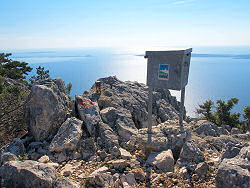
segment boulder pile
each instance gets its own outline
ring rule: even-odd
[[[250,148],[249,144],[250,136],[226,125],[220,127],[210,122],[202,120],[189,122],[184,122],[185,132],[181,132],[178,125],[178,119],[180,103],[172,96],[168,90],[158,89],[153,92],[153,123],[152,134],[147,134],[148,102],[148,89],[146,85],[135,82],[122,82],[115,77],[100,78],[101,85],[101,95],[97,94],[94,86],[89,90],[78,96],[71,102],[66,94],[63,79],[48,79],[36,82],[32,87],[26,110],[26,118],[29,128],[28,134],[22,138],[15,138],[12,142],[1,149],[0,158],[0,182],[1,186],[20,187],[128,187],[242,187],[250,187]]]

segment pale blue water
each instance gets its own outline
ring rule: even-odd
[[[78,95],[89,89],[98,78],[112,75],[116,75],[120,79],[124,81],[129,80],[145,83],[146,79],[146,59],[143,58],[142,53],[134,53],[114,50],[94,49],[69,49],[59,50],[54,50],[4,51],[7,52],[12,52],[14,59],[21,60],[27,62],[34,68],[33,73],[35,72],[35,68],[40,65],[50,70],[51,77],[61,77],[67,83],[71,82],[73,85],[71,96]],[[189,78],[189,82],[186,89],[186,99],[185,104],[188,114],[192,116],[196,116],[195,109],[198,105],[208,99],[214,100],[221,99],[226,100],[233,97],[239,98],[239,103],[234,109],[234,111],[242,112],[244,107],[250,104],[250,47],[197,47],[193,49]],[[173,93],[179,100],[179,92],[174,91]]]

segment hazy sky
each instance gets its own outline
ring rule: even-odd
[[[48,48],[81,47],[117,47],[162,46],[182,46],[205,45],[250,45],[250,0],[0,0],[1,5],[0,16],[0,50],[9,49]]]

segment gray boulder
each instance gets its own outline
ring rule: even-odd
[[[35,161],[25,160],[27,161],[10,161],[6,163],[1,167],[0,168],[0,175],[4,181],[5,182],[6,182],[13,187],[22,187],[26,188],[33,187],[40,188],[49,187],[53,188],[53,183],[56,179],[57,177],[57,173],[55,169],[52,165],[41,163],[39,163]]]
[[[99,128],[98,133],[99,137],[97,138],[97,142],[99,146],[107,151],[111,148],[112,148],[119,145],[118,141],[118,137],[114,132],[109,125],[101,122],[99,125]]]
[[[54,188],[76,188],[80,187],[79,185],[74,182],[71,181],[71,180],[61,177],[59,178],[54,182],[53,187]]]
[[[63,150],[75,150],[80,139],[82,135],[82,131],[81,127],[83,122],[80,120],[73,117],[71,118],[69,118],[62,124],[57,133],[54,137],[49,147],[51,153],[52,152],[60,152]]]
[[[216,184],[218,188],[231,187],[247,188],[250,187],[250,156],[248,157],[249,152],[250,154],[250,146],[246,147],[243,147],[240,152],[236,157],[229,159],[224,159],[220,164],[218,168],[218,171],[216,175]]]
[[[76,101],[78,112],[80,116],[80,118],[85,124],[88,131],[91,136],[96,136],[98,126],[101,121],[102,121],[99,112],[99,108],[97,104],[98,103],[93,102],[91,99],[83,97],[84,96],[76,96]]]
[[[102,167],[96,170],[88,176],[87,181],[88,179],[89,183],[95,187],[108,187],[112,186],[115,182],[115,180],[113,176],[112,176],[110,172],[107,171],[109,170],[106,166]]]
[[[205,120],[201,120],[197,122],[196,127],[194,131],[199,135],[203,137],[208,136],[218,137],[219,136],[223,134],[225,135],[229,135],[229,132],[223,127],[219,127],[215,124]]]
[[[146,128],[148,121],[147,105],[148,101],[148,87],[145,85],[140,83],[127,81],[123,82],[119,80],[115,77],[106,77],[98,80],[101,84],[102,95],[96,96],[95,88],[94,84],[90,90],[85,92],[82,96],[91,99],[96,99],[101,110],[104,110],[104,112],[102,112],[103,121],[108,124],[113,128],[112,124],[117,124],[117,119],[124,123],[124,125],[132,128],[136,127],[137,129]],[[176,119],[178,116],[179,106],[179,102],[177,102],[176,98],[171,96],[169,90],[159,89],[153,92],[153,125],[156,125],[161,122],[170,119]],[[165,117],[165,114],[168,114],[168,117]],[[105,108],[110,108],[105,111]]]
[[[23,156],[26,152],[26,150],[22,141],[20,141],[22,140],[18,138],[14,138],[13,142],[12,142],[8,145],[4,151],[5,152],[9,152],[17,156]]]
[[[26,108],[26,116],[29,132],[29,134],[33,136],[36,141],[42,141],[46,139],[51,135],[54,135],[62,123],[65,121],[68,108],[67,109],[68,98],[65,91],[64,81],[61,79],[47,79],[36,82],[32,87],[28,102]]]
[[[146,164],[150,165],[154,167],[162,172],[173,172],[174,170],[174,160],[173,155],[171,150],[167,150],[158,153],[152,154],[150,154],[146,162]]]
[[[200,150],[195,141],[196,140],[188,140],[183,146],[183,147],[180,154],[179,158],[177,162],[177,165],[181,167],[186,165],[195,164],[202,162],[205,160],[203,152]]]
[[[81,139],[78,145],[78,149],[81,153],[81,155],[82,159],[86,160],[93,156],[93,154],[94,156],[97,150],[95,140],[94,142],[93,138],[87,138],[85,139]]]

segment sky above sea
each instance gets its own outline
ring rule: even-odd
[[[123,81],[136,81],[142,83],[146,83],[147,60],[143,57],[145,53],[141,50],[134,51],[126,49],[88,48],[82,48],[78,49],[42,49],[7,51],[13,53],[12,58],[22,61],[28,62],[30,66],[34,68],[30,75],[35,74],[35,67],[42,66],[49,70],[51,77],[55,78],[59,77],[64,79],[66,84],[70,82],[73,84],[71,96],[79,95],[90,88],[98,78],[109,76],[116,76]],[[189,76],[189,81],[186,90],[186,94],[185,105],[187,110],[187,114],[193,117],[197,117],[196,108],[206,100],[210,99],[215,102],[219,99],[227,100],[233,97],[239,98],[239,104],[232,110],[236,112],[243,112],[243,108],[250,105],[250,47],[241,46],[239,47],[197,47],[193,48]],[[170,92],[180,100],[180,91],[172,91]]]

